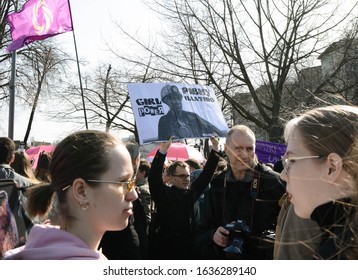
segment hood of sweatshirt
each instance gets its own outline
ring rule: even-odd
[[[23,246],[6,252],[4,259],[19,260],[91,260],[104,260],[107,258],[98,251],[91,250],[86,243],[78,237],[68,232],[61,230],[58,226],[48,225],[34,225],[30,232],[26,244]]]

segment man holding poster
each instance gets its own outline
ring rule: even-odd
[[[209,138],[213,135],[225,138],[228,127],[218,103],[213,89],[208,86],[172,83],[134,83],[128,85],[128,89],[138,132],[139,140],[140,144],[149,143],[157,141],[165,141],[172,137],[176,140],[190,138]]]

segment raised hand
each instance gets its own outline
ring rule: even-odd
[[[166,154],[172,142],[173,137],[170,137],[168,141],[166,142],[161,142],[160,145],[160,151],[162,154]]]
[[[210,142],[211,140],[213,150],[218,151],[219,151],[219,142],[218,138],[217,138],[214,136],[213,135],[210,139]]]

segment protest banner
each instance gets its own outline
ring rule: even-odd
[[[208,86],[173,83],[132,83],[128,85],[128,89],[138,133],[140,144],[165,141],[173,136],[175,140],[194,138],[208,138],[213,135],[220,137],[225,137],[228,130],[228,127],[218,103],[214,92],[212,88]]]
[[[259,140],[256,140],[256,148],[255,152],[258,157],[259,160],[264,163],[275,163],[282,158],[282,157],[285,153],[287,148],[285,144],[276,143]]]

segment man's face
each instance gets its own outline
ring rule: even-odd
[[[171,175],[171,183],[178,188],[183,189],[188,189],[190,184],[190,176],[189,167],[185,168],[178,166],[177,166],[173,175]]]
[[[244,171],[249,169],[253,166],[254,162],[255,154],[255,142],[252,136],[246,134],[239,131],[235,131],[231,135],[229,139],[227,139],[227,143],[225,146],[225,152],[228,157],[230,165],[233,170],[240,171]]]
[[[182,97],[180,95],[172,94],[167,96],[164,102],[165,103],[169,106],[171,110],[177,111],[181,111],[182,109]]]

